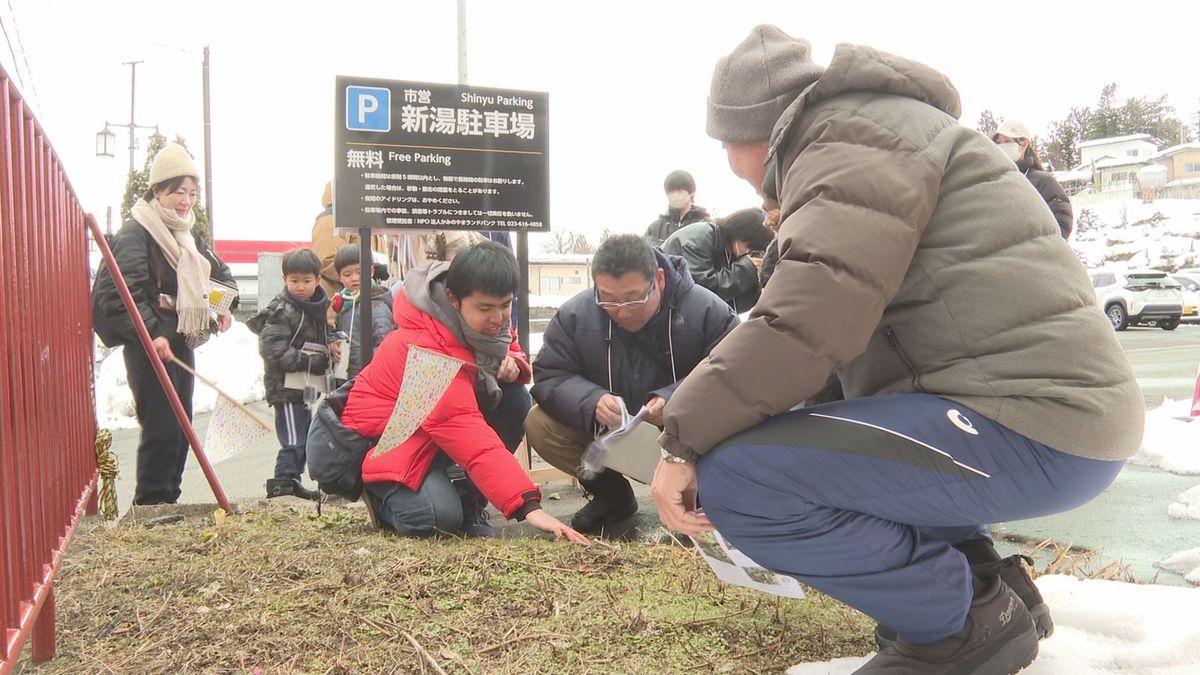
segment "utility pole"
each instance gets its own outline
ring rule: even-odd
[[[132,61],[122,63],[131,67],[131,95],[130,116],[128,125],[129,137],[129,170],[131,174],[134,171],[135,161],[136,137],[136,132],[137,126],[135,122],[136,78],[136,66],[144,61]]]
[[[213,211],[211,129],[210,98],[210,86],[209,75],[210,71],[209,46],[205,45],[203,51],[202,81],[203,97],[204,154],[205,172],[205,186],[204,190],[205,206],[208,222],[209,239],[210,243],[215,242],[214,221]]]

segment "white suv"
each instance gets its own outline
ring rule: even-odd
[[[1180,323],[1184,303],[1180,285],[1165,272],[1154,270],[1095,270],[1090,273],[1098,305],[1109,319],[1115,330],[1122,331],[1129,325],[1154,324],[1165,330],[1174,330]]]

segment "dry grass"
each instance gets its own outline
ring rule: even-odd
[[[582,548],[536,539],[414,541],[368,531],[360,511],[328,509],[323,516],[266,503],[257,511],[215,522],[210,515],[152,528],[126,521],[112,529],[92,524],[78,534],[58,579],[59,656],[48,664],[21,668],[35,673],[391,673],[779,672],[794,664],[871,652],[870,619],[814,591],[805,601],[789,601],[721,584],[690,548],[642,544],[605,544]]]
[[[1060,574],[1069,575],[1084,579],[1095,579],[1121,581],[1131,583],[1139,583],[1129,566],[1118,560],[1102,564],[1100,554],[1094,550],[1059,544],[1049,539],[1045,539],[1027,549],[1023,547],[1021,552],[1036,559],[1049,558],[1048,562],[1040,568],[1027,568],[1035,579],[1042,574]],[[1156,579],[1151,579],[1149,583],[1155,583]]]

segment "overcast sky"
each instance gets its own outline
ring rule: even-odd
[[[774,23],[790,34],[811,40],[816,62],[827,63],[837,42],[861,43],[923,62],[946,73],[962,95],[964,124],[974,127],[983,109],[1026,122],[1036,135],[1075,106],[1093,105],[1106,82],[1117,82],[1120,97],[1168,95],[1180,115],[1193,124],[1200,99],[1196,34],[1200,12],[1193,3],[1137,4],[1107,12],[1093,2],[964,3],[687,1],[529,2],[468,0],[469,84],[550,92],[551,226],[597,234],[604,229],[640,232],[665,206],[661,180],[674,168],[690,170],[698,182],[696,202],[721,215],[757,203],[753,191],[730,174],[720,144],[704,135],[705,100],[714,63],[760,23]],[[214,229],[218,239],[307,239],[332,167],[334,76],[340,74],[400,80],[454,83],[457,77],[456,0],[321,3],[319,12],[305,3],[214,0],[190,3],[78,0],[8,0],[0,9],[8,41],[0,45],[0,62],[33,105],[85,207],[103,224],[106,206],[120,204],[128,161],[126,131],[116,128],[118,152],[113,160],[94,157],[95,134],[107,122],[128,123],[130,97],[129,60],[145,61],[137,70],[137,121],[186,138],[202,171],[201,49],[211,46]]]

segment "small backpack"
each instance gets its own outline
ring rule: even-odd
[[[307,460],[310,477],[317,482],[321,491],[351,500],[358,500],[363,488],[361,467],[367,452],[376,445],[378,439],[365,437],[343,425],[340,419],[356,378],[352,378],[321,401],[316,410],[306,445]]]

